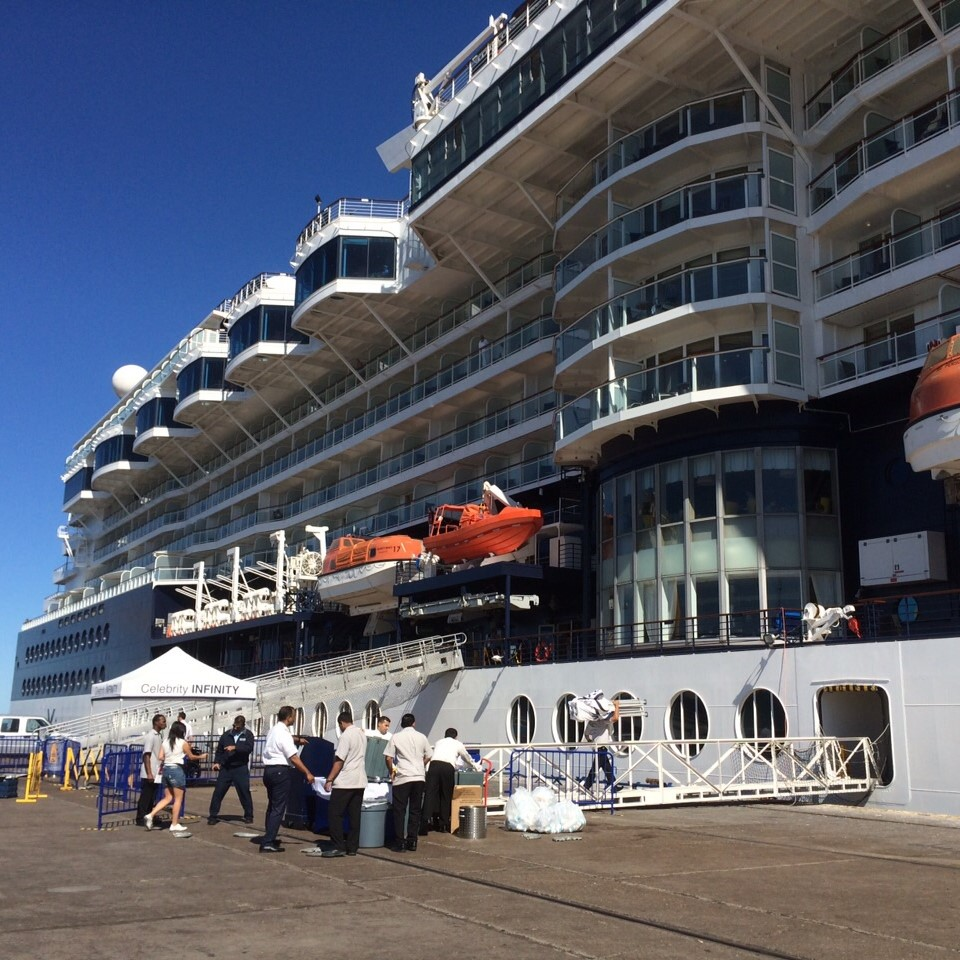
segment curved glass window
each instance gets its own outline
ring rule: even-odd
[[[260,305],[247,312],[231,325],[229,333],[229,357],[234,358],[252,345],[264,341],[282,343],[307,343],[310,337],[291,328],[292,306]]]
[[[770,618],[780,617],[783,610],[799,612],[806,600],[804,588],[812,582],[818,594],[835,595],[840,583],[839,517],[835,513],[837,474],[835,451],[801,447],[763,447],[707,453],[652,465],[605,479],[596,496],[598,569],[597,617],[608,644],[713,640],[725,642],[735,637],[759,637]]]
[[[64,503],[68,502],[77,496],[82,492],[91,490],[91,477],[94,469],[88,467],[84,467],[67,479],[64,483]]]
[[[354,237],[340,235],[325,243],[310,255],[297,270],[295,304],[298,305],[319,289],[338,278],[387,279],[396,277],[396,240],[392,238],[374,237]]]
[[[98,470],[111,463],[124,462],[146,462],[147,456],[134,453],[132,449],[135,436],[128,434],[122,434],[110,438],[97,445],[94,456],[94,471]]]
[[[680,755],[690,758],[696,757],[703,748],[702,740],[708,736],[709,726],[706,708],[699,696],[691,691],[683,691],[675,696],[671,704],[668,719],[668,736],[676,742],[674,746]]]
[[[239,391],[243,388],[227,382],[224,377],[226,362],[225,358],[216,358],[202,357],[187,365],[177,376],[177,403],[181,402],[187,397],[202,390],[220,390],[225,388],[234,391]]]
[[[354,715],[353,709],[351,703],[347,700],[345,700],[340,703],[337,716],[339,717],[340,714],[345,713],[349,714],[352,719]]]
[[[524,695],[516,697],[510,707],[508,722],[508,736],[511,743],[520,744],[533,742],[536,725],[535,711],[532,702]]]
[[[185,426],[175,421],[173,413],[178,401],[173,397],[156,397],[146,403],[138,409],[136,417],[136,432],[138,436],[155,427],[181,427]]]

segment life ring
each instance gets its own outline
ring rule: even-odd
[[[534,662],[541,663],[549,662],[552,658],[553,650],[552,644],[540,641],[535,648],[534,653]]]

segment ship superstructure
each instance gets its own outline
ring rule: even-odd
[[[90,667],[120,673],[177,640],[218,666],[243,672],[323,657],[340,643],[368,646],[453,622],[466,633],[465,664],[493,669],[549,646],[550,661],[585,659],[610,679],[616,657],[640,675],[657,731],[677,738],[863,724],[893,753],[907,749],[904,731],[889,730],[904,702],[911,656],[930,684],[910,701],[957,705],[930,672],[920,633],[957,634],[953,594],[959,536],[954,479],[911,471],[902,447],[910,393],[931,343],[952,336],[960,323],[960,99],[955,63],[960,40],[960,1],[880,0],[859,5],[777,0],[534,0],[491,24],[435,75],[415,80],[411,122],[379,148],[388,169],[410,171],[405,201],[341,200],[319,210],[296,239],[289,275],[257,278],[211,313],[76,446],[65,475],[72,562],[56,576],[62,592],[21,633],[13,701],[30,712],[56,696],[81,702],[91,648],[107,603],[138,593],[143,627],[124,637],[124,655]],[[545,517],[527,551],[497,565],[398,571],[396,609],[356,616],[326,601],[320,581],[279,581],[278,531],[291,557],[316,549],[308,525],[324,525],[332,536],[425,536],[431,507],[477,501],[487,480]],[[790,635],[807,603],[836,608],[864,603],[862,642],[840,624],[832,659],[819,647],[809,692],[769,679],[753,690],[773,654],[787,660]],[[534,664],[516,674],[533,694],[506,683],[488,705],[490,727],[522,739],[575,681]],[[170,616],[199,595],[199,563],[235,606],[240,575],[263,603],[260,615],[170,635]],[[877,676],[852,643],[901,643],[900,675]],[[699,675],[702,649],[753,651]],[[482,700],[483,678],[464,684]],[[450,710],[467,710],[449,690]]]

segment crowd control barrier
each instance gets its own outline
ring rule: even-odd
[[[142,755],[142,745],[108,744],[104,745],[100,768],[100,778],[98,794],[98,829],[102,829],[105,817],[124,813],[135,812],[140,794],[140,771]]]

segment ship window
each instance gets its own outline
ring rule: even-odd
[[[769,178],[769,200],[771,205],[790,212],[796,212],[795,187],[793,156],[773,150],[768,150]]]
[[[570,718],[569,714],[568,705],[576,696],[572,693],[566,693],[558,700],[554,718],[554,733],[558,742],[565,743],[576,743],[582,740],[584,724]]]
[[[709,730],[708,718],[705,705],[698,695],[691,691],[682,691],[673,698],[668,715],[668,736],[675,741],[674,747],[681,756],[692,758],[698,756],[704,745],[702,741],[707,737]]]
[[[509,711],[508,734],[509,742],[519,744],[533,742],[536,724],[535,712],[532,702],[525,696],[521,695],[514,699]]]
[[[623,705],[625,701],[633,701],[637,699],[631,692],[618,692],[613,699],[619,701],[621,705],[621,715],[617,723],[617,727],[613,734],[616,741],[638,741],[642,739],[643,729],[643,717],[638,715],[623,716],[624,709]]]
[[[303,733],[304,719],[304,712],[302,707],[298,707],[296,710],[294,728],[297,735],[301,735]]]
[[[762,688],[751,692],[741,705],[738,718],[739,731],[737,735],[747,740],[762,741],[774,738],[781,739],[787,736],[787,719],[783,705],[777,696],[770,691]]]
[[[363,720],[363,725],[366,730],[375,730],[380,713],[380,708],[377,700],[369,700],[364,709]]]
[[[313,726],[315,736],[322,736],[326,730],[328,718],[326,705],[323,703],[318,703],[315,708]]]
[[[771,233],[772,291],[796,298],[799,297],[799,288],[797,260],[797,246],[795,238]]]

